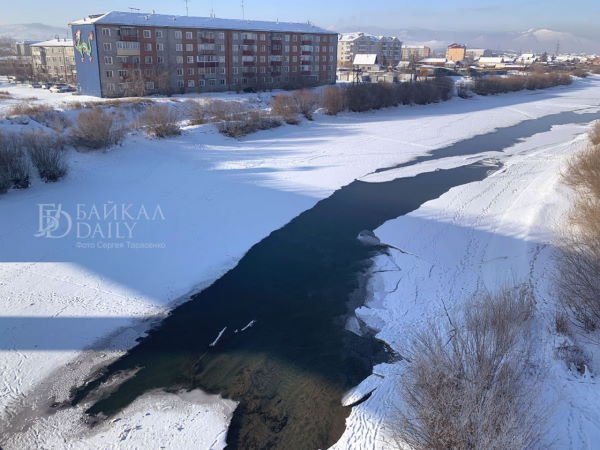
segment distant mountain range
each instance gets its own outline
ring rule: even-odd
[[[454,42],[462,43],[472,48],[484,48],[498,50],[511,50],[517,52],[546,52],[554,54],[558,45],[560,52],[583,52],[600,53],[600,40],[595,40],[570,33],[546,29],[532,29],[522,32],[484,32],[462,31],[445,31],[418,29],[406,30],[399,30],[377,27],[362,27],[358,26],[352,28],[345,26],[342,32],[361,31],[378,35],[391,35],[396,36],[407,44],[416,44],[427,45],[434,49],[441,49]]]
[[[0,25],[0,37],[10,37],[19,40],[46,40],[54,38],[55,36],[66,37],[70,37],[70,33],[67,26],[63,27],[59,27],[37,23],[32,23],[28,24],[16,24]]]
[[[462,31],[446,31],[419,29],[393,29],[370,26],[365,27],[359,26],[351,27],[345,26],[335,31],[344,32],[362,31],[378,35],[391,35],[399,37],[402,41],[408,44],[423,44],[435,49],[441,49],[453,42],[463,43],[472,48],[485,48],[499,50],[509,50],[525,52],[547,52],[553,54],[558,44],[560,52],[591,52],[600,53],[600,40],[595,40],[570,33],[546,29],[532,29],[522,32],[484,32]],[[20,24],[0,25],[0,37],[11,37],[17,39],[45,40],[53,38],[57,35],[64,37],[69,36],[67,25],[63,28],[38,23]]]

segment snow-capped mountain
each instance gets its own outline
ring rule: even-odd
[[[0,37],[10,37],[19,40],[44,40],[53,38],[56,36],[65,37],[69,35],[68,27],[59,27],[38,23],[31,23],[27,24],[14,24],[0,25]]]

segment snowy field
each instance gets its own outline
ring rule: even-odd
[[[64,410],[44,420],[31,420],[23,405],[66,397],[71,383],[83,379],[95,366],[120,355],[155,320],[233,267],[248,248],[335,190],[357,178],[375,182],[391,174],[367,175],[377,168],[391,166],[465,138],[556,112],[600,108],[600,76],[574,82],[573,86],[465,100],[457,98],[445,103],[331,117],[316,115],[316,121],[260,132],[239,140],[224,138],[210,125],[187,128],[181,136],[159,141],[131,135],[122,145],[106,153],[69,153],[70,174],[55,185],[35,180],[31,188],[2,195],[0,201],[0,423],[29,424],[27,431],[11,436],[3,448],[40,448],[42,441],[49,447],[97,448],[108,440],[121,448],[145,448],[150,441],[154,447],[184,448],[193,441],[202,448],[221,448],[232,409],[231,403],[194,395],[153,393],[135,402],[114,421],[82,436],[77,410]],[[504,171],[481,182],[458,187],[407,216],[389,222],[376,231],[383,241],[417,254],[423,260],[378,257],[377,266],[402,270],[373,276],[368,304],[356,312],[401,354],[409,330],[440,316],[440,298],[457,309],[475,290],[517,280],[535,280],[541,324],[548,329],[552,314],[548,280],[552,237],[566,207],[565,191],[558,183],[559,172],[569,154],[581,145],[585,127],[571,124],[532,137],[511,147]],[[137,221],[131,241],[156,248],[104,248],[122,238],[78,238],[74,232],[60,239],[40,238],[39,204],[58,204],[76,220],[78,203],[89,213],[93,206],[133,204],[162,214]],[[551,366],[552,385],[560,399],[559,417],[570,425],[565,435],[557,436],[558,448],[589,448],[599,436],[600,410],[581,407],[581,399],[597,397],[597,387],[591,380],[571,379],[568,371],[552,358],[557,337],[541,332],[539,341]],[[402,368],[402,363],[378,366],[364,385],[379,386],[371,398],[353,410],[339,448],[384,448],[390,443],[385,422],[395,376]],[[393,172],[395,177],[473,161],[469,157],[435,161]],[[39,89],[0,85],[17,97],[38,96]],[[55,106],[77,96],[46,93]],[[106,228],[109,221],[86,217]],[[96,248],[82,248],[82,244],[96,243]],[[252,99],[257,95],[247,94],[237,98]]]

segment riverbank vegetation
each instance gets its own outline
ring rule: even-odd
[[[469,89],[475,94],[484,96],[499,94],[524,90],[532,90],[545,89],[551,87],[563,85],[568,85],[572,83],[572,77],[566,73],[532,73],[525,75],[512,75],[503,77],[497,76],[483,77],[474,79]]]
[[[432,325],[414,337],[404,376],[400,380],[399,389],[402,395],[402,407],[398,414],[396,437],[400,445],[408,444],[412,449],[453,449],[532,448],[539,442],[543,429],[544,419],[536,399],[538,381],[530,355],[528,333],[531,323],[534,302],[527,288],[502,289],[498,294],[483,294],[467,303],[462,317],[453,318],[448,315],[446,326]]]
[[[568,228],[563,235],[559,244],[560,250],[558,277],[558,283],[560,298],[571,320],[582,333],[593,334],[600,329],[600,158],[600,122],[596,122],[589,133],[589,146],[570,160],[566,171],[563,176],[564,181],[572,190],[574,197],[567,224]]]

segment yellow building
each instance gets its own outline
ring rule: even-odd
[[[459,44],[454,43],[449,45],[447,49],[446,55],[446,59],[456,62],[462,61],[466,59],[466,46]]]

